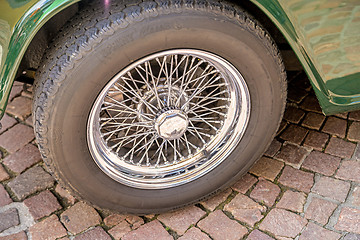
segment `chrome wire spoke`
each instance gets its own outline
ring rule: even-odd
[[[137,133],[126,136],[118,137],[112,139],[113,141],[124,140],[122,139],[126,140],[130,140],[129,139],[134,137],[136,138],[147,135],[152,134],[156,133],[154,132],[156,131],[149,131],[138,133]]]
[[[197,98],[202,100],[196,103],[199,104],[204,101],[211,99],[212,100],[214,99],[219,100],[223,100],[227,101],[230,99],[228,98],[223,98],[217,96],[222,95],[223,95],[227,93],[227,91],[225,90],[215,93],[217,90],[218,92],[218,88],[215,88],[214,90],[205,96],[197,95],[193,96],[193,98]]]
[[[194,126],[194,131],[196,134],[193,133],[193,131],[188,131],[189,133],[196,137],[198,137],[198,139],[202,141],[203,144],[207,143],[206,142],[202,137],[195,127],[192,121],[189,121],[189,123],[193,128]]]
[[[130,123],[126,124],[123,124],[119,123],[119,125],[114,125],[117,126],[116,129],[106,132],[102,134],[102,137],[107,137],[106,140],[107,141],[108,141],[112,138],[115,133],[125,130],[131,130],[131,128],[141,127],[150,128],[150,126],[144,125],[138,125]]]
[[[150,124],[153,122],[135,122],[137,123],[133,122],[129,123],[121,122],[122,123],[112,122],[114,123],[109,123],[109,124],[122,126],[127,127],[139,127],[152,128],[152,126]],[[136,118],[133,119],[136,120]]]
[[[193,122],[197,120],[197,121],[201,121],[206,124],[214,130],[216,131],[219,129],[214,126],[215,125],[210,124],[211,121],[213,122],[217,120],[206,120],[204,118],[196,116],[198,117],[194,118],[191,118],[193,119],[188,122]],[[218,122],[221,123],[221,121]]]
[[[195,110],[199,108],[206,110],[210,112],[212,112],[221,116],[226,116],[226,113],[221,112],[208,107],[206,107],[203,105],[198,105],[200,104],[190,102],[190,104],[195,106],[198,108],[194,109],[190,109],[188,112],[194,113],[195,115],[199,116]]]
[[[119,113],[119,116],[110,117],[106,118],[100,118],[100,121],[106,121],[102,123],[107,124],[112,124],[112,122],[110,121],[117,120],[121,120],[128,119],[126,120],[130,119],[134,119],[137,117],[135,116],[136,117],[124,116],[120,116],[121,113]],[[113,123],[118,123],[115,121],[114,121]]]
[[[103,138],[107,136],[108,135],[109,135],[105,140],[107,143],[110,140],[115,133],[120,131],[122,130],[118,130],[121,128],[121,125],[118,125],[115,130],[112,130],[102,134],[102,136]],[[104,128],[103,126],[103,130],[105,130],[108,126],[109,128],[109,124],[107,124],[107,126],[106,124]],[[123,123],[128,119],[125,119],[121,122]],[[135,122],[135,120],[134,118],[132,122]],[[111,124],[110,126],[112,126]]]
[[[158,167],[161,161],[161,157],[163,157],[164,163],[166,166],[168,163],[168,162],[165,156],[163,151],[166,141],[163,141],[161,145],[159,145],[158,140],[157,142],[157,138],[155,141],[157,145],[158,149],[157,150],[153,156],[153,157],[157,155],[155,154],[158,154],[157,161],[156,159],[155,167]]]
[[[114,101],[115,101],[116,104],[115,105],[117,104],[119,107],[123,107],[131,112],[135,113],[136,114],[143,115],[143,117],[148,119],[149,120],[153,120],[149,117],[145,115],[147,114],[144,114],[135,109],[132,108],[123,103],[116,100],[108,96],[105,97],[107,97]],[[108,102],[104,101],[103,104],[109,104]]]
[[[143,70],[144,72],[144,69],[139,66],[140,67],[136,67],[135,69],[140,76],[143,80],[147,87],[156,97],[158,106],[162,106],[161,101],[158,95],[157,91],[153,90],[156,88],[155,82],[153,81],[153,86],[150,85],[149,77],[149,73],[146,69],[145,72],[146,76],[144,77],[138,69],[139,68]],[[147,64],[145,64],[145,68],[147,69]],[[153,77],[151,78],[153,79]]]
[[[191,145],[193,144],[189,143],[186,137],[186,134],[184,134],[184,139],[182,136],[180,139],[181,143],[182,141],[183,143],[186,147],[188,152],[188,155],[191,155],[192,154],[190,146]],[[193,148],[196,149],[196,148],[197,147]]]
[[[201,127],[195,127],[189,126],[188,129],[190,130],[194,130],[195,129],[199,131],[203,131],[203,133],[208,133],[211,131],[207,128]],[[214,135],[209,134],[205,134],[210,137]]]
[[[144,151],[144,153],[136,165],[141,166],[142,161],[143,163],[144,158],[146,158],[146,165],[149,166],[150,164],[149,154],[149,150],[156,139],[157,137],[156,135],[152,135],[154,136],[148,142],[146,138],[145,139],[145,144],[141,147],[137,149],[134,153],[138,153],[139,156],[143,149]]]
[[[166,72],[166,76],[168,88],[168,101],[167,99],[168,104],[172,105],[172,97],[171,99],[172,91],[172,78],[173,62],[173,55],[171,55],[170,70],[170,74],[169,76],[167,70]]]
[[[209,123],[206,123],[211,127],[212,126],[208,124],[210,123],[221,124],[222,124],[222,121],[218,120],[205,120]],[[191,118],[190,120],[193,122],[204,122],[205,119],[203,118]],[[214,127],[213,129],[215,130]]]
[[[184,106],[192,100],[193,100],[194,97],[198,95],[205,90],[208,83],[212,84],[215,81],[217,81],[222,78],[221,77],[217,77],[213,80],[214,79],[211,79],[200,88],[198,87],[204,82],[206,78],[203,78],[197,87],[193,92],[187,101],[183,106],[182,108],[183,110]],[[216,75],[212,76],[215,77],[215,76]],[[211,92],[210,94],[212,94]],[[215,93],[215,90],[214,91]]]
[[[90,113],[88,126],[92,129],[88,133],[90,151],[101,170],[117,181],[133,187],[150,189],[155,188],[165,188],[179,185],[197,178],[206,173],[223,161],[223,156],[229,144],[231,149],[243,131],[235,130],[244,128],[247,122],[249,96],[241,91],[247,88],[240,74],[234,67],[219,56],[204,51],[191,49],[180,49],[159,52],[145,57],[132,63],[117,74],[105,87],[99,95]],[[243,114],[241,118],[237,114]],[[238,121],[234,119],[243,119]]]
[[[183,78],[185,81],[186,83],[183,87],[183,81],[180,87],[181,91],[180,95],[175,105],[177,107],[179,106],[180,102],[179,100],[180,98],[185,92],[189,85],[192,81],[190,81],[194,76],[196,72],[196,71],[203,62],[204,61],[199,61],[193,68],[192,66],[195,60],[195,58],[192,59],[190,66],[190,70],[188,72],[188,76],[187,74],[186,80],[185,80],[185,76],[184,74]],[[199,78],[205,78],[204,76],[200,76]],[[206,70],[202,71],[205,72]],[[190,74],[191,72],[191,76]],[[183,106],[185,106],[184,104]],[[186,81],[187,80],[189,81]]]
[[[185,133],[184,136],[179,139],[181,139],[185,141],[187,145],[191,146],[193,149],[197,149],[200,147],[198,146],[197,146],[190,142],[192,141],[188,140],[187,136]]]
[[[198,116],[197,114],[197,116],[202,117],[207,117],[209,115],[214,115],[214,113],[213,112],[204,110],[205,111],[197,111]],[[225,107],[221,106],[221,110],[222,109]],[[191,120],[193,118],[190,117],[189,119]],[[204,112],[206,113],[203,113]],[[218,119],[218,116],[217,117]]]
[[[100,126],[101,127],[105,127],[109,125],[107,124],[112,124],[114,122],[118,123],[117,119],[118,120],[125,120],[125,121],[130,119],[134,119],[136,117],[131,117],[131,114],[128,114],[125,116],[124,117],[122,112],[117,112],[117,114],[113,116],[110,114],[109,110],[104,111],[107,112],[105,113],[110,117],[100,117],[100,122],[102,122]]]
[[[209,85],[208,84],[207,88],[220,87],[225,87],[226,85],[226,83],[215,83],[217,84]],[[187,91],[192,92],[197,89],[195,88],[190,88],[185,91]]]
[[[180,152],[179,152],[176,146],[176,144],[175,140],[173,140],[174,142],[174,146],[171,142],[171,140],[167,140],[167,143],[172,147],[174,156],[173,160],[172,164],[173,162],[173,164],[177,162],[177,156],[183,157],[182,156]]]
[[[124,82],[131,90],[132,94],[138,98],[141,102],[145,104],[152,113],[156,115],[156,111],[158,110],[155,106],[146,101],[143,97],[139,95],[137,91],[140,91],[137,86],[136,88],[138,89],[136,90],[128,83],[126,82],[128,81],[124,81]],[[123,88],[125,88],[124,85]],[[134,85],[136,86],[136,84]]]
[[[200,131],[197,131],[199,134],[205,137],[211,138],[213,135],[207,134]],[[193,132],[194,129],[195,131],[195,128],[189,128],[188,130],[189,132]]]

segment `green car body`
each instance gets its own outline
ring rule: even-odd
[[[251,2],[267,16],[276,26],[284,36],[300,61],[310,80],[324,113],[332,114],[360,109],[360,0],[252,0]],[[0,115],[4,113],[11,88],[26,50],[37,33],[48,21],[64,10],[80,1],[76,0],[0,0],[0,81],[1,86],[0,95]],[[104,4],[109,1],[104,0]]]

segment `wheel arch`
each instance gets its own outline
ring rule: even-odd
[[[69,19],[65,16],[71,16],[71,14],[77,7],[77,3],[81,0],[66,0],[62,1],[54,0],[42,0],[35,3],[33,1],[29,3],[28,9],[22,13],[17,22],[12,22],[14,26],[12,27],[10,21],[4,21],[10,29],[7,29],[8,37],[2,47],[3,60],[0,64],[1,69],[0,70],[1,89],[0,94],[0,117],[4,114],[11,88],[15,79],[22,71],[21,66],[27,65],[26,61],[34,61],[29,65],[36,64],[33,59],[27,60],[24,57],[26,52],[36,48],[38,46],[42,46],[41,42],[37,42],[46,29],[50,26],[56,26],[57,23],[61,22],[61,18],[62,17],[66,17],[62,19],[66,21],[63,24]],[[12,9],[14,15],[18,14],[17,9]],[[36,59],[42,58],[42,55],[37,54]]]

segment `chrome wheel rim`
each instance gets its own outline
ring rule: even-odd
[[[231,64],[221,57],[205,51],[190,49],[178,49],[160,52],[143,58],[126,67],[107,83],[98,96],[93,105],[88,119],[87,134],[88,146],[93,159],[102,171],[116,181],[135,188],[146,189],[164,189],[184,184],[193,181],[209,172],[225,160],[238,144],[247,127],[250,111],[250,95],[245,81],[239,71]]]

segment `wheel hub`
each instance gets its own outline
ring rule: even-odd
[[[158,107],[159,109],[164,108],[159,112],[164,112],[172,107],[166,107],[167,105],[174,105],[177,101],[179,106],[183,106],[187,102],[188,98],[188,94],[186,92],[182,92],[180,88],[176,85],[170,87],[166,84],[163,84],[151,90],[143,89],[141,91],[143,95],[145,100],[152,105]],[[137,108],[139,112],[138,117],[141,120],[145,120],[141,114],[146,113],[152,113],[148,106],[144,104],[141,100],[137,105],[136,109]],[[158,82],[163,83],[166,81],[162,79]],[[187,104],[184,108],[185,112],[188,108]],[[160,99],[161,103],[157,100]]]
[[[167,111],[163,113],[158,117],[157,118],[155,122],[155,128],[159,136],[163,138],[163,139],[170,140],[178,139],[187,131],[188,125],[188,118],[186,114],[180,110],[176,109],[172,109]]]

